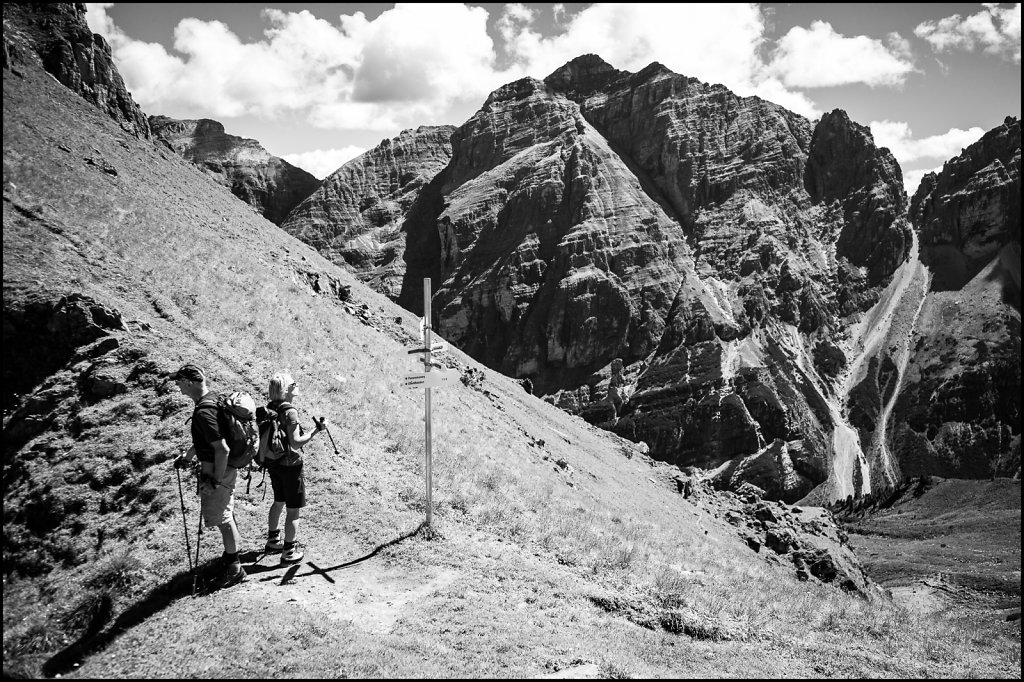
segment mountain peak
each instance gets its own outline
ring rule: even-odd
[[[575,58],[552,72],[544,81],[550,88],[563,93],[589,93],[601,88],[609,83],[629,75],[629,73],[617,70],[596,54],[586,54]]]

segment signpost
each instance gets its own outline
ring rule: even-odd
[[[418,354],[422,355],[423,373],[405,375],[401,386],[409,388],[424,387],[425,401],[425,472],[426,494],[426,526],[430,526],[432,522],[432,481],[431,388],[441,388],[444,384],[452,383],[460,375],[457,371],[440,369],[436,364],[431,362],[431,355],[444,353],[448,349],[443,342],[431,342],[431,278],[424,278],[424,311],[421,328],[422,347],[409,349],[407,354]]]
[[[431,387],[425,384],[425,467],[426,489],[426,525],[430,528],[432,521],[432,460],[431,443],[432,439],[431,428]],[[431,348],[432,344],[431,333],[431,278],[424,278],[424,321],[423,325],[424,335],[423,341],[426,351],[423,355],[424,372],[429,373],[431,366]]]
[[[402,387],[418,388],[420,387],[429,388],[440,388],[445,384],[451,383],[459,376],[458,372],[441,370],[434,370],[436,371],[406,375],[403,380]]]
[[[447,351],[447,346],[442,342],[434,342],[429,349],[432,354],[441,354]],[[428,349],[425,347],[410,349],[406,352],[409,354],[426,353]]]

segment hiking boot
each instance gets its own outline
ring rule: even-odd
[[[280,535],[273,537],[269,537],[264,547],[265,553],[274,553],[281,552],[284,547],[284,542],[280,536]]]
[[[300,543],[295,543],[289,547],[285,547],[281,559],[281,565],[298,563],[302,560],[304,555],[303,547]]]
[[[210,590],[216,590],[232,586],[246,580],[246,573],[239,563],[235,562],[229,564],[215,577],[210,582]]]

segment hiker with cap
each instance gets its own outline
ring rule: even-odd
[[[199,486],[201,522],[208,528],[216,526],[221,532],[224,548],[222,560],[223,568],[214,579],[212,588],[226,587],[242,581],[246,575],[240,564],[238,553],[240,538],[233,514],[234,490],[238,470],[228,466],[229,449],[218,417],[218,395],[209,389],[204,371],[195,364],[185,364],[171,376],[181,392],[193,400],[195,406],[191,420],[192,447],[184,454],[175,459],[174,465],[179,468],[187,467],[195,457],[200,461],[200,481]]]
[[[306,504],[306,496],[301,449],[320,431],[326,429],[325,419],[314,420],[315,427],[307,435],[299,422],[298,412],[293,405],[294,398],[300,395],[295,382],[289,374],[279,373],[270,378],[267,410],[277,414],[278,427],[282,433],[283,450],[279,456],[266,464],[270,476],[274,497],[268,516],[268,538],[265,548],[265,552],[282,552],[281,564],[292,564],[301,561],[304,555],[303,547],[297,540],[299,523],[302,509]],[[282,510],[286,510],[283,540],[281,536],[280,519]]]

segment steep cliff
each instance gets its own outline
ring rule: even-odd
[[[91,32],[85,19],[86,10],[84,4],[39,4],[5,3],[3,10],[4,23],[3,66],[18,74],[17,64],[29,62],[40,65],[60,82],[120,123],[125,130],[143,138],[149,138],[151,133],[148,121],[128,91],[112,60],[110,47],[102,36]]]
[[[149,120],[154,134],[186,159],[192,162],[238,197],[253,206],[270,221],[280,225],[290,211],[317,188],[320,183],[314,176],[278,157],[272,156],[257,141],[226,134],[222,124],[211,119],[189,120],[177,120],[162,116],[152,116]]]
[[[906,373],[907,379],[893,410],[897,420],[890,437],[906,476],[924,473],[961,477],[1019,474],[1021,417],[1020,257],[1021,141],[1020,121],[1012,117],[946,163],[940,173],[926,176],[911,202],[910,215],[920,236],[922,260],[933,275],[928,293],[922,305]]]
[[[350,266],[363,281],[393,298],[397,298],[405,271],[405,235],[401,231],[404,217],[421,189],[446,165],[451,157],[450,136],[454,128],[450,126],[423,126],[415,130],[408,130],[345,164],[322,182],[319,188],[299,204],[281,225],[283,229],[316,248],[333,262]]]
[[[979,273],[1007,243],[1020,243],[1021,215],[1020,173],[1021,130],[1019,120],[1008,116],[1004,124],[989,131],[960,155],[946,162],[940,174],[930,173],[924,177],[911,203],[910,216],[920,235],[923,260],[934,273],[933,291],[959,290]]]

